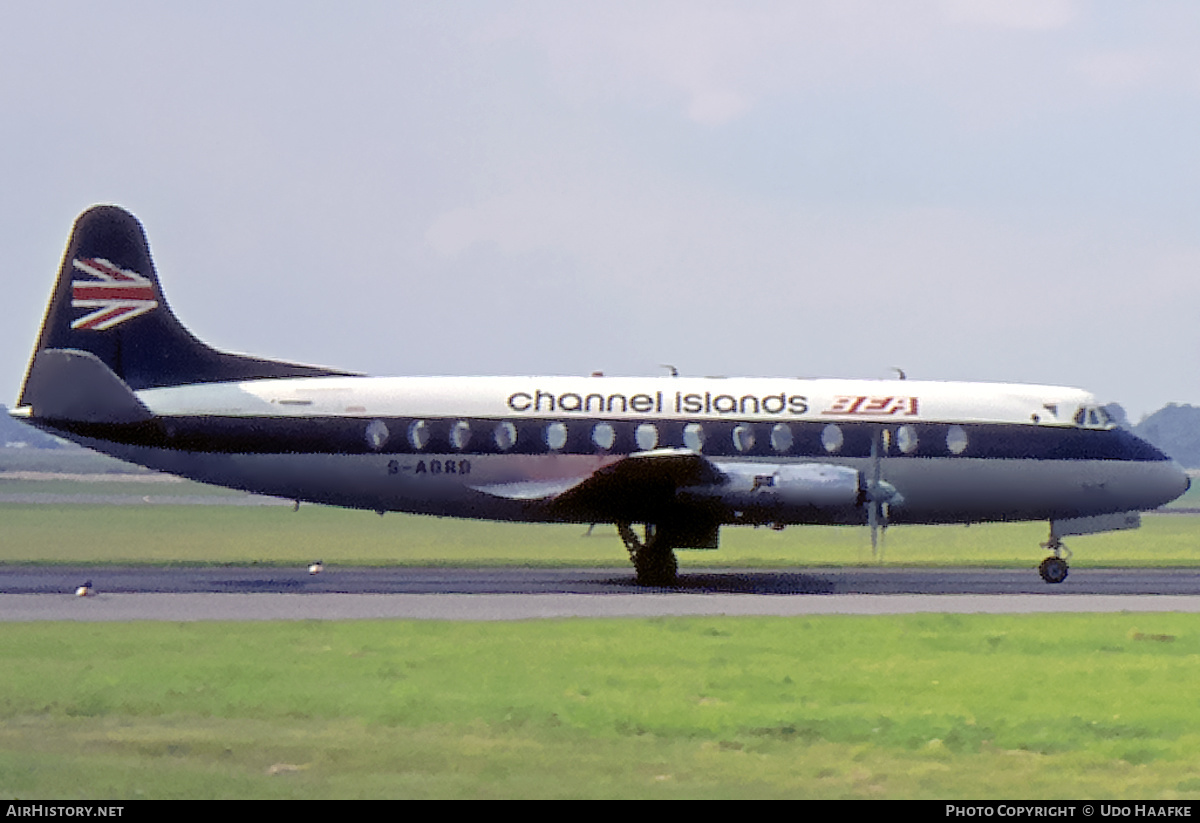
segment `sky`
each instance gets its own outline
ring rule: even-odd
[[[899,366],[912,378],[1042,383],[1083,387],[1139,418],[1169,402],[1200,404],[1200,4],[1188,0],[906,0],[426,2],[125,2],[0,1],[0,400],[14,403],[73,219],[91,204],[119,203],[143,221],[167,298],[185,326],[217,348],[378,374],[666,374],[663,363],[696,375],[889,378]]]

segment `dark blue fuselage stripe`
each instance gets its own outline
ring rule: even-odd
[[[204,453],[307,454],[627,454],[648,448],[637,440],[638,427],[651,424],[657,432],[655,448],[688,448],[684,427],[693,421],[703,428],[703,454],[712,457],[732,457],[821,459],[870,457],[872,435],[880,423],[838,422],[843,444],[832,452],[821,443],[828,421],[793,421],[786,424],[790,438],[772,437],[773,423],[721,420],[591,420],[410,418],[176,416],[134,424],[112,424],[41,420],[30,421],[49,431],[65,436],[76,435],[129,445]],[[1167,461],[1167,455],[1123,429],[1099,430],[1002,424],[896,423],[884,424],[891,433],[887,456],[1057,460]],[[593,428],[603,422],[612,427],[614,438],[610,448],[600,448],[593,440]],[[916,438],[915,450],[901,453],[896,432],[904,424]],[[959,453],[951,450],[947,440],[952,428],[965,435],[966,445]],[[753,438],[738,434],[745,451],[736,448],[734,428],[749,426]],[[422,421],[420,448],[414,445],[411,426]],[[497,436],[498,427],[515,426],[515,443],[504,433]],[[461,437],[463,421],[469,426],[469,437]],[[565,427],[565,439],[560,427],[550,434],[553,422]],[[775,444],[787,444],[786,450],[776,451]],[[456,424],[460,435],[454,444]]]

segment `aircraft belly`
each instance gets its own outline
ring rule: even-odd
[[[882,476],[903,495],[903,502],[890,511],[889,520],[894,523],[930,523],[1039,520],[1156,508],[1181,493],[1178,469],[1168,462],[1093,460],[1005,460],[914,458],[886,458]]]
[[[368,510],[405,512],[477,519],[542,521],[552,519],[539,501],[505,499],[477,491],[472,486],[588,476],[607,460],[587,455],[514,455],[510,456],[443,454],[401,455],[280,454],[201,453],[123,445],[84,439],[81,444],[127,461],[194,480],[274,497]]]

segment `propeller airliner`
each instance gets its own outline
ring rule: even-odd
[[[83,213],[75,223],[14,414],[52,434],[136,464],[213,484],[290,499],[360,509],[503,521],[609,523],[617,527],[642,585],[671,586],[677,579],[676,549],[717,549],[721,526],[859,525],[869,527],[873,546],[887,525],[1049,521],[1040,573],[1049,584],[1064,581],[1069,567],[1062,537],[1138,527],[1141,513],[1179,497],[1190,485],[1185,472],[1162,452],[1117,425],[1089,393],[1075,388],[1010,384],[893,380],[570,376],[378,377],[217,351],[190,334],[167,306],[141,224],[120,207],[96,206]]]

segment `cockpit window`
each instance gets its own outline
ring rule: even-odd
[[[1081,427],[1100,429],[1114,428],[1116,421],[1101,407],[1079,407],[1072,419],[1074,424]]]

